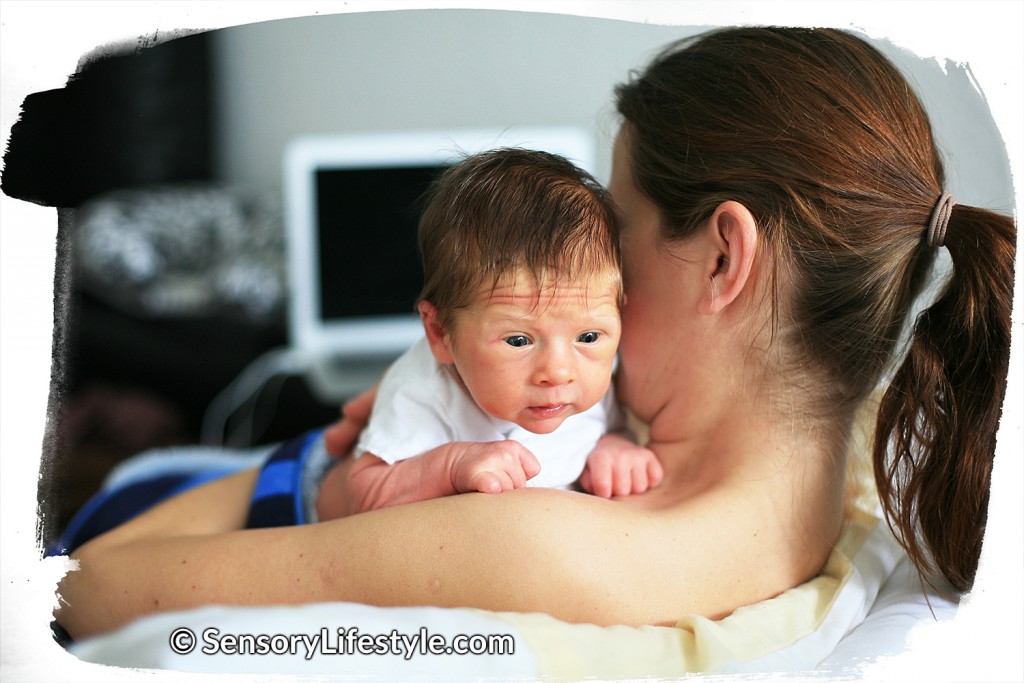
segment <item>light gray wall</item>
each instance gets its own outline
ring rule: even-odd
[[[277,187],[280,183],[280,158],[288,139],[302,134],[392,129],[562,124],[580,125],[595,132],[599,161],[596,174],[607,179],[610,138],[614,130],[611,103],[612,86],[664,44],[694,30],[542,13],[480,10],[411,10],[298,18],[218,30],[219,88],[224,98],[220,121],[220,174],[228,180]]]
[[[616,125],[612,109],[612,88],[668,42],[708,27],[656,25],[554,14],[492,10],[407,10],[306,17],[272,21],[218,30],[215,52],[219,106],[219,174],[225,180],[279,191],[281,156],[288,140],[303,134],[414,128],[573,124],[593,130],[598,153],[597,177],[606,182],[610,165],[610,141]],[[897,46],[876,42],[909,76],[930,111],[947,164],[948,187],[961,202],[1011,213],[1014,202],[1006,148],[967,66],[921,59]]]

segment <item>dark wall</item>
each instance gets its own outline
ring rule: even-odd
[[[212,166],[210,37],[205,33],[196,33],[146,48],[102,50],[89,57],[64,88],[35,93],[25,98],[20,119],[12,126],[0,187],[9,196],[47,206],[73,207],[106,190],[159,183],[209,179]]]

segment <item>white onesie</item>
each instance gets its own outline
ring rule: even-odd
[[[355,451],[356,458],[368,451],[390,464],[422,454],[441,444],[458,441],[488,442],[509,439],[518,441],[536,456],[541,466],[540,474],[528,481],[527,486],[567,488],[575,482],[583,471],[588,456],[602,435],[621,426],[622,418],[611,390],[594,406],[583,413],[570,416],[552,433],[535,435],[512,422],[497,419],[480,409],[462,383],[453,367],[443,365],[436,360],[425,337],[402,355],[386,372],[381,382],[368,426],[363,430]]]

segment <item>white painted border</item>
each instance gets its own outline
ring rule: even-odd
[[[772,2],[721,0],[716,2],[639,0],[625,1],[566,1],[418,2],[355,0],[343,3],[300,1],[201,2],[189,1],[114,2],[1,0],[0,5],[0,127],[5,148],[22,100],[30,93],[62,86],[80,58],[97,47],[182,28],[216,28],[291,16],[388,9],[439,7],[523,9],[672,24],[710,24],[761,23],[834,26],[859,30],[875,38],[886,38],[922,57],[940,57],[970,63],[1005,140],[1017,187],[1016,214],[1021,216],[1021,195],[1024,47],[1019,40],[1024,23],[1024,5],[1017,1],[927,2],[892,0],[885,2]],[[3,549],[0,589],[3,675],[14,680],[130,680],[137,672],[96,668],[58,653],[40,627],[59,567],[36,560],[34,540],[36,482],[49,383],[56,211],[2,197],[0,201],[0,514]],[[977,590],[952,627],[922,633],[919,648],[865,673],[866,678],[937,680],[1022,680],[1020,645],[1024,640],[1020,521],[1024,516],[1022,490],[1022,369],[1018,342],[1013,351],[1004,423],[1000,433],[992,495],[993,510]],[[964,653],[962,670],[950,670],[948,658],[933,654],[954,651]],[[1019,342],[1022,326],[1019,305],[1014,320],[1014,338]],[[179,680],[179,676],[161,671],[146,680]],[[1016,300],[1021,301],[1021,277],[1017,277]],[[1019,251],[1017,273],[1024,271]]]

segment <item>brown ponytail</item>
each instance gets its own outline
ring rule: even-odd
[[[889,385],[880,405],[873,455],[876,483],[887,519],[916,566],[923,571],[937,568],[955,588],[970,589],[976,572],[987,516],[992,461],[1008,371],[1015,232],[1011,219],[972,207],[956,206],[953,211],[944,240],[953,262],[952,276],[935,303],[918,317],[908,355]]]

